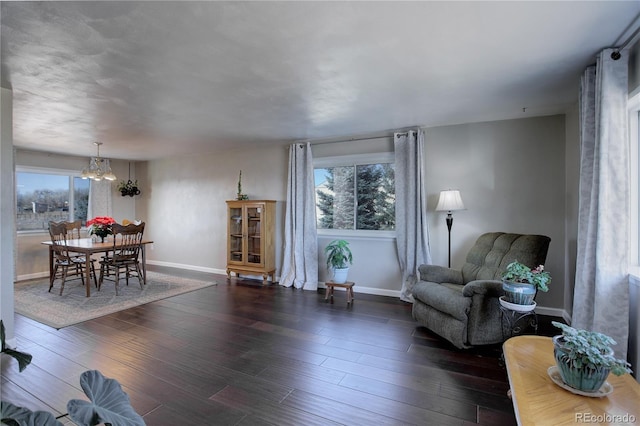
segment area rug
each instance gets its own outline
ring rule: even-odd
[[[119,287],[118,296],[115,295],[115,286],[113,281],[105,281],[99,291],[93,286],[90,298],[86,298],[86,291],[80,280],[67,281],[62,296],[59,295],[60,287],[59,280],[54,284],[54,288],[49,292],[49,278],[23,282],[15,284],[14,293],[15,312],[47,325],[58,329],[140,305],[211,286],[216,285],[216,281],[203,281],[162,274],[149,271],[147,275],[147,283],[142,290],[136,278],[131,278],[128,287],[122,279]]]

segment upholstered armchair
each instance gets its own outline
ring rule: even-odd
[[[413,292],[414,301],[412,310],[413,318],[420,324],[446,339],[459,348],[467,348],[472,346],[498,343],[503,340],[501,315],[499,297],[503,295],[501,277],[508,264],[516,260],[532,268],[545,262],[551,238],[540,235],[528,235],[494,232],[481,235],[469,252],[461,271],[435,265],[423,265],[419,266],[420,280],[414,287]]]

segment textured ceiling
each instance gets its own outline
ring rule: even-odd
[[[87,155],[95,154],[94,140],[104,142],[101,153],[107,157],[142,160],[188,153],[196,154],[223,149],[375,133],[414,125],[429,126],[560,113],[577,100],[579,75],[601,49],[625,39],[634,28],[640,9],[639,1],[536,2],[204,2],[1,2],[1,45],[2,85],[13,89],[15,147]]]

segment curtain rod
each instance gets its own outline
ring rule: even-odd
[[[611,57],[613,60],[617,60],[621,58],[621,53],[619,52],[626,48],[628,44],[632,42],[637,37],[640,32],[640,25],[632,34],[632,35],[623,42],[621,46],[611,53]]]
[[[406,135],[410,131],[405,131],[403,132],[394,132],[394,134],[371,137],[355,137],[343,140],[327,141],[311,142],[310,145],[319,145],[337,143],[341,143],[354,141],[371,140],[393,138],[395,134],[402,134]]]
[[[313,146],[314,145],[320,145],[337,143],[341,143],[354,141],[367,140],[384,139],[393,137],[393,135],[384,135],[386,136],[367,137],[351,138],[344,140],[327,141],[313,142],[309,143]]]

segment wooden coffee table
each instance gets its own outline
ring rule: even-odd
[[[613,393],[600,398],[577,395],[558,386],[552,381],[547,372],[548,368],[555,365],[552,339],[548,337],[526,335],[514,337],[506,341],[503,346],[504,354],[510,385],[510,390],[518,425],[569,425],[585,423],[598,424],[640,424],[640,384],[629,374],[618,376],[610,374],[606,381],[614,387]]]

